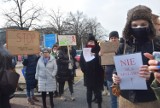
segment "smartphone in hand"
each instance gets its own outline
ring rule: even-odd
[[[153,55],[154,59],[160,62],[160,52],[153,52]]]

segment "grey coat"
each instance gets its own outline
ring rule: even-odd
[[[39,59],[37,64],[35,77],[38,81],[38,91],[42,92],[42,91],[46,92],[44,91],[48,92],[47,91],[49,92],[57,90],[56,89],[56,83],[55,76],[57,72],[57,68],[56,59],[52,56],[50,56],[50,59],[46,65],[46,67],[43,60],[43,57],[43,56],[39,58],[41,59]]]

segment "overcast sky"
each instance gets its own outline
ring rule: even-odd
[[[110,31],[115,30],[119,31],[120,36],[121,34],[121,32],[124,26],[126,19],[127,11],[133,7],[137,5],[145,5],[151,8],[152,9],[152,13],[159,15],[160,15],[160,0],[28,0],[40,6],[44,6],[42,7],[47,11],[51,10],[52,9],[57,10],[58,8],[63,11],[68,12],[76,12],[78,9],[81,13],[82,12],[90,18],[97,18],[98,22],[100,22],[104,28],[110,32]],[[2,3],[3,0],[0,0],[0,9],[7,9],[13,5],[11,4]],[[1,14],[0,16],[0,26],[1,28],[4,24],[4,18]]]

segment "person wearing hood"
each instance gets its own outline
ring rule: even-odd
[[[148,61],[149,59],[144,56],[143,53],[147,53],[145,52],[151,53],[154,51],[158,51],[160,50],[159,45],[155,43],[155,29],[153,25],[151,17],[152,15],[152,11],[151,9],[147,7],[142,5],[139,5],[129,10],[127,16],[127,20],[123,33],[123,37],[125,41],[124,43],[120,44],[120,45],[117,51],[117,55],[128,54],[137,53],[135,52],[140,52],[142,53],[142,57],[143,65],[140,67],[139,76],[146,79],[147,88],[149,89],[145,90],[120,90],[119,104],[119,108],[158,108],[160,107],[160,103],[158,102],[154,93],[150,86],[152,82],[154,79],[154,74],[148,71]],[[118,84],[121,82],[121,78],[115,73],[112,78],[114,83],[117,84]]]
[[[92,104],[91,106],[92,100],[92,96],[94,92],[95,94],[95,98],[97,99],[98,107],[98,108],[102,108],[101,104],[102,102],[102,93],[101,93],[103,88],[104,76],[104,72],[102,66],[101,66],[98,54],[100,50],[100,47],[97,42],[94,36],[90,34],[86,45],[86,48],[91,48],[91,52],[93,56],[94,55],[95,58],[90,61],[85,61],[85,59],[82,51],[82,54],[81,52],[80,65],[81,69],[84,74],[84,82],[87,89],[87,98],[88,108],[92,108]]]

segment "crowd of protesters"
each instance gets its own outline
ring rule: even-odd
[[[110,32],[109,37],[109,41],[113,43],[116,42],[120,43],[115,55],[119,55],[132,54],[138,52],[142,52],[142,58],[143,64],[140,68],[139,75],[140,77],[145,79],[147,86],[147,90],[120,90],[119,97],[115,96],[112,91],[112,86],[121,84],[121,78],[117,75],[117,71],[114,64],[110,65],[105,65],[105,69],[102,67],[100,57],[100,56],[104,55],[100,52],[100,46],[98,42],[93,34],[88,34],[88,38],[85,47],[91,49],[91,54],[93,57],[91,60],[87,61],[85,56],[84,51],[82,51],[79,62],[81,70],[84,76],[84,85],[86,88],[86,101],[88,105],[88,108],[92,108],[93,94],[98,108],[102,108],[102,92],[104,89],[104,79],[106,79],[107,87],[109,91],[110,97],[110,103],[112,108],[160,108],[160,102],[157,100],[160,100],[160,74],[158,73],[160,69],[159,67],[160,61],[154,60],[154,56],[150,55],[155,51],[160,51],[160,46],[158,38],[156,38],[156,32],[153,24],[152,17],[152,10],[148,7],[142,5],[138,5],[128,11],[126,24],[123,31],[123,36],[119,41],[119,32],[115,31]],[[56,43],[51,49],[45,48],[41,50],[41,54],[28,55],[24,55],[22,64],[24,65],[25,69],[26,93],[27,98],[27,102],[32,105],[39,101],[34,94],[35,90],[34,89],[38,87],[38,90],[41,94],[43,104],[43,108],[47,108],[46,100],[47,92],[49,93],[50,101],[50,107],[53,108],[55,107],[53,97],[60,97],[61,100],[65,101],[68,99],[65,95],[64,90],[65,82],[68,82],[69,92],[70,90],[70,95],[69,99],[73,101],[75,100],[74,93],[74,88],[73,86],[74,82],[74,78],[76,75],[76,61],[75,57],[76,55],[76,51],[73,46],[60,46]],[[10,108],[9,100],[11,95],[14,94],[14,89],[9,85],[3,83],[3,75],[6,70],[15,70],[15,63],[12,55],[2,46],[0,49],[0,108]]]

